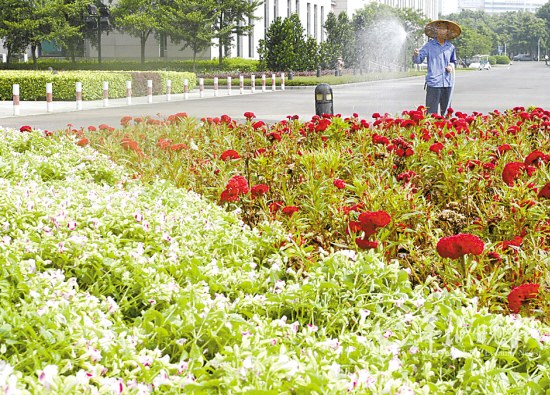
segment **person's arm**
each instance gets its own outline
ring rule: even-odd
[[[419,64],[423,62],[427,55],[427,51],[425,46],[421,47],[423,48],[417,49],[419,48],[414,49],[413,57],[412,59],[414,64]]]
[[[446,71],[448,72],[452,72],[455,68],[456,70],[456,50],[453,48],[449,62],[449,63],[446,67]]]

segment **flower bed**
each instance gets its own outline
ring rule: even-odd
[[[246,112],[242,124],[226,116],[199,121],[179,113],[166,119],[122,119],[123,128],[89,132],[75,131],[116,161],[125,164],[146,181],[161,177],[231,209],[239,208],[246,224],[253,226],[259,221],[282,221],[292,240],[285,247],[299,251],[290,264],[309,270],[325,253],[342,249],[376,249],[389,261],[396,261],[411,272],[414,280],[420,284],[430,277],[436,277],[441,287],[449,289],[459,288],[494,311],[507,311],[510,291],[523,284],[548,284],[550,229],[549,217],[549,116],[547,110],[518,108],[502,114],[458,114],[450,119],[426,117],[421,110],[408,111],[401,117],[377,116],[371,123],[358,118],[319,117],[303,122],[293,117],[270,126]],[[521,308],[525,311],[547,319],[550,305],[545,287],[541,287],[534,297],[525,298]]]
[[[368,199],[370,205],[342,216],[343,232],[335,245],[314,241],[303,194],[291,202],[274,198],[292,196],[292,188],[301,184],[276,179],[304,175],[300,159],[309,154],[310,173],[323,185],[326,154],[338,163],[329,141],[340,136],[340,149],[345,150],[349,134],[370,141],[374,132],[369,127],[350,132],[341,127],[349,122],[334,117],[323,131],[305,133],[294,163],[278,157],[284,171],[269,175],[253,172],[260,158],[275,160],[275,147],[293,134],[284,132],[280,141],[264,135],[279,132],[280,125],[268,128],[251,119],[241,125],[227,118],[202,122],[179,115],[158,122],[123,119],[127,127],[121,132],[102,125],[103,132],[72,133],[67,137],[23,127],[21,131],[1,131],[0,148],[0,226],[1,238],[0,325],[1,329],[0,388],[6,393],[169,393],[404,393],[542,393],[550,388],[550,328],[537,320],[515,314],[494,314],[479,306],[482,298],[467,298],[461,290],[447,290],[440,277],[428,276],[421,283],[415,268],[390,255],[398,210],[387,210],[390,200]],[[483,231],[448,241],[435,230],[416,242],[430,264],[448,266],[451,274],[462,265],[482,264],[493,247]],[[521,313],[534,314],[545,306],[543,297],[547,279],[542,276],[539,287],[522,285],[511,293],[511,309],[519,300]],[[502,260],[524,260],[526,246],[510,238],[501,248],[518,250],[518,254],[501,253]],[[335,182],[336,171],[326,184],[339,199],[351,184],[344,176]],[[110,153],[112,159],[134,166],[128,171],[91,148],[90,141]],[[384,190],[384,180],[373,174],[369,191]],[[378,243],[378,247],[361,252],[355,238]],[[395,181],[395,208],[400,203],[399,188],[407,188],[407,195],[420,194]],[[256,141],[273,144],[260,156],[254,156]],[[512,188],[530,190],[519,177]],[[248,150],[228,143],[244,139]],[[345,198],[346,206],[358,204],[351,194]],[[533,250],[544,265],[544,250]],[[309,127],[293,119],[297,131]],[[270,212],[269,204],[280,201],[279,209]],[[439,258],[440,251],[454,254],[452,258]],[[487,276],[507,277],[495,269]],[[200,185],[202,174],[214,180]],[[531,175],[547,172],[543,164]],[[204,197],[190,191],[199,188]]]

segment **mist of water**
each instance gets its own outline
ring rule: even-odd
[[[395,18],[380,19],[367,28],[361,36],[359,45],[363,50],[361,58],[361,68],[370,71],[395,71],[402,70],[405,64],[407,33],[401,21]]]

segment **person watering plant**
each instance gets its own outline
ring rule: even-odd
[[[427,71],[425,88],[426,90],[426,105],[428,114],[440,113],[442,115],[446,114],[451,102],[454,83],[454,73],[457,61],[455,47],[449,40],[456,38],[461,34],[461,29],[459,25],[453,22],[446,20],[436,20],[426,25],[424,31],[427,36],[431,38],[422,48],[414,50],[413,63],[420,64],[427,58]]]

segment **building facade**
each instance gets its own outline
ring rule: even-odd
[[[440,13],[440,4],[441,0],[337,0],[333,2],[333,11],[337,14],[344,11],[350,16],[354,14],[358,10],[372,3],[378,3],[387,5],[398,8],[409,8],[414,9],[420,12],[430,19],[437,19]]]
[[[447,15],[453,13],[457,13],[463,10],[482,11],[493,14],[498,13],[523,11],[528,12],[535,12],[549,0],[440,0],[441,15]]]

